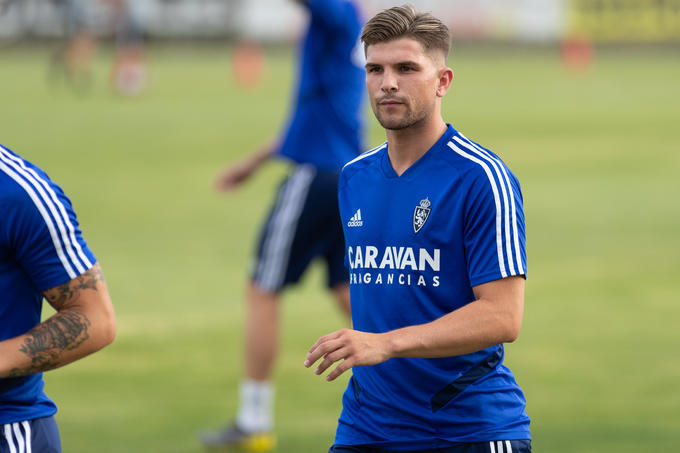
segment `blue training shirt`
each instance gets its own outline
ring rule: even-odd
[[[526,275],[525,233],[522,196],[517,179],[495,154],[471,141],[449,126],[443,136],[415,163],[398,178],[390,163],[386,143],[358,157],[344,167],[339,180],[339,202],[346,242],[346,260],[350,273],[353,328],[361,331],[379,333],[432,321],[475,300],[473,286],[515,275]],[[529,419],[525,411],[525,399],[510,370],[503,366],[504,345],[497,345],[471,354],[434,359],[394,358],[375,366],[354,367],[352,377],[343,397],[343,407],[334,443],[344,445],[372,444],[393,450],[416,450],[442,448],[454,443],[530,438]]]
[[[363,52],[358,40],[362,24],[357,6],[350,0],[309,0],[306,4],[310,14],[310,21],[302,45],[296,98],[292,107],[291,118],[283,135],[279,154],[301,164],[311,164],[322,170],[339,171],[345,163],[357,156],[362,148],[361,140],[363,124],[361,112],[365,86],[365,71],[363,67]]]
[[[0,341],[24,334],[40,323],[43,298],[41,292],[72,280],[92,267],[96,260],[83,239],[71,203],[59,186],[52,182],[44,171],[0,145]],[[0,379],[0,425],[25,420],[53,415],[56,411],[56,406],[43,392],[44,383],[41,372],[25,377]]]

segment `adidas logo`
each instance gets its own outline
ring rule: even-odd
[[[347,224],[348,227],[359,227],[363,225],[363,221],[361,215],[361,211],[362,210],[358,209],[355,214],[351,217]]]

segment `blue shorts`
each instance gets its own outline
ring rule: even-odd
[[[348,272],[344,265],[344,239],[338,207],[337,186],[339,173],[319,170],[310,165],[297,165],[279,188],[277,197],[261,232],[256,257],[251,275],[253,281],[259,289],[274,293],[279,292],[283,287],[297,282],[313,259],[319,257],[325,261],[327,269],[327,282],[329,287],[348,282]]]
[[[61,453],[61,442],[58,428],[53,416],[0,425],[0,453],[16,453],[20,452],[51,453]]]
[[[329,449],[329,453],[531,453],[531,441],[527,439],[523,440],[510,440],[490,441],[475,443],[458,444],[453,446],[438,449],[428,450],[407,451],[399,452],[391,450],[385,450],[371,446],[364,446],[360,445],[352,446],[334,445]]]

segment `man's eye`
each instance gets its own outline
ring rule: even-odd
[[[406,65],[404,65],[400,67],[400,69],[402,72],[406,72],[413,71],[414,69],[413,67]]]
[[[367,72],[372,73],[376,73],[380,71],[380,68],[378,67],[369,67],[367,70]]]

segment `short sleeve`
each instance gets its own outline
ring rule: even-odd
[[[500,160],[495,160],[477,168],[469,189],[465,205],[464,224],[464,242],[469,278],[472,286],[515,275],[526,275],[525,227],[522,195],[518,181]]]
[[[37,168],[17,165],[8,171],[15,184],[12,196],[3,200],[6,217],[4,225],[6,240],[9,244],[18,263],[33,282],[37,289],[42,291],[64,283],[77,277],[92,267],[96,260],[83,238],[76,216],[70,201],[61,189]]]

